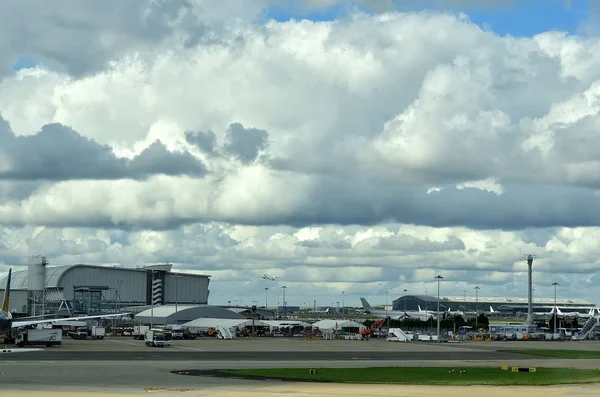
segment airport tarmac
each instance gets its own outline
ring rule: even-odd
[[[370,385],[363,387],[358,385],[296,384],[274,381],[255,381],[179,375],[170,372],[195,369],[289,367],[441,366],[459,367],[478,366],[500,366],[504,364],[514,366],[600,368],[600,360],[576,360],[554,359],[494,352],[494,349],[528,348],[600,350],[600,342],[541,342],[541,346],[533,346],[538,342],[475,342],[456,344],[414,343],[396,343],[373,339],[369,341],[310,341],[266,338],[229,340],[218,340],[206,338],[190,341],[174,341],[172,346],[164,349],[147,347],[140,341],[134,341],[128,338],[113,338],[100,341],[83,341],[66,339],[62,346],[49,348],[39,352],[0,355],[0,383],[3,387],[2,396],[27,396],[27,390],[37,397],[71,397],[67,392],[81,393],[84,389],[97,397],[114,395],[120,397],[144,394],[151,391],[160,396],[234,396],[238,397],[291,395],[297,396],[355,396],[375,393],[384,396],[428,396],[439,395],[468,397],[474,389],[493,397],[500,389],[504,395],[508,389],[495,387],[483,389],[479,387],[459,388]],[[571,386],[565,387],[544,387],[544,397],[564,395],[567,390],[570,397],[597,395],[597,386]],[[528,396],[536,396],[535,389],[527,388]],[[141,354],[144,359],[133,359]],[[348,353],[359,359],[348,358]],[[61,392],[54,396],[49,392]],[[77,396],[91,394],[71,394]]]

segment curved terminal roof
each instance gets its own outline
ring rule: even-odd
[[[527,298],[523,297],[490,297],[480,296],[476,298],[475,296],[467,296],[465,300],[465,296],[440,296],[440,303],[463,303],[466,301],[467,303],[475,303],[476,301],[481,304],[499,304],[518,305],[527,304],[528,302]],[[589,302],[581,299],[564,299],[557,298],[555,302],[559,305],[579,305],[588,306],[593,304]],[[437,296],[427,295],[407,295],[394,300],[394,302],[403,300],[404,299],[419,299],[423,301],[437,303]],[[534,298],[533,303],[537,305],[541,304],[554,305],[554,298]]]
[[[78,264],[71,265],[51,266],[46,267],[46,288],[55,288],[59,286],[59,283],[63,275],[68,271],[76,267],[110,269],[114,270],[135,271],[140,271],[144,272],[150,269],[170,271],[170,265],[162,265],[150,266],[143,268],[133,268],[113,267],[96,265]],[[22,289],[29,289],[28,279],[29,271],[27,269],[12,272],[11,289],[17,290]],[[0,289],[5,290],[8,273],[0,275]],[[193,273],[180,273],[183,275],[211,277],[207,275],[200,275]]]
[[[178,324],[185,323],[202,318],[211,318],[230,319],[249,320],[240,314],[231,311],[217,306],[203,305],[158,305],[153,308],[144,310],[135,315],[134,320],[139,323],[170,324]]]
[[[52,288],[53,287],[57,287],[62,275],[72,268],[79,266],[86,266],[84,265],[66,265],[62,266],[46,267],[46,287]],[[29,270],[21,270],[19,271],[13,271],[11,279],[11,289],[28,289],[29,286],[28,281]],[[5,289],[8,275],[8,272],[0,277],[0,289]]]

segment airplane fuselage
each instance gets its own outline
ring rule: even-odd
[[[11,330],[12,324],[12,315],[9,313],[0,313],[0,336],[5,334],[7,333]]]

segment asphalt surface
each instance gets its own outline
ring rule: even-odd
[[[600,368],[600,359],[568,360],[499,352],[494,349],[529,348],[597,350],[600,345],[596,340],[588,343],[550,343],[540,344],[524,342],[506,343],[466,343],[462,344],[396,343],[375,340],[365,343],[358,341],[315,341],[263,339],[222,341],[211,339],[191,341],[176,341],[168,348],[150,348],[139,342],[124,338],[99,341],[79,341],[65,340],[62,346],[27,352],[0,354],[0,380],[2,395],[23,397],[24,390],[42,394],[54,391],[64,397],[66,392],[97,392],[100,397],[118,392],[139,394],[162,389],[161,396],[171,392],[181,396],[187,390],[209,396],[280,396],[291,392],[273,389],[273,383],[263,381],[219,378],[208,376],[184,376],[182,372],[231,368],[286,368],[328,367],[349,368],[395,366],[440,366],[456,368],[474,366],[514,366]],[[325,395],[307,390],[302,396]],[[338,395],[348,395],[354,389],[350,388],[345,392],[340,388]],[[296,386],[290,386],[296,394]],[[327,391],[329,397],[335,396]]]
[[[190,351],[170,351],[166,348],[148,348],[148,351],[88,351],[58,351],[50,349],[46,350],[14,354],[0,354],[0,361],[82,361],[141,361],[154,360],[177,361],[274,361],[312,361],[335,360],[392,360],[396,361],[411,360],[495,360],[523,358],[523,355],[490,351],[438,351],[394,351],[390,352],[374,351],[300,351],[290,352],[272,351],[252,352],[242,351],[234,352],[230,351],[224,352],[206,351],[202,352]]]

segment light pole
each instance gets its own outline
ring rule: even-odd
[[[120,284],[124,282],[124,280],[116,280],[117,287],[116,290],[117,308],[117,313],[120,313],[121,306],[120,305],[121,301],[120,292]]]
[[[440,309],[440,280],[444,278],[440,274],[435,277],[437,280],[437,290],[438,294],[437,299],[437,342],[440,342],[440,315],[439,317]]]
[[[554,330],[553,334],[556,334],[557,320],[557,286],[560,285],[556,282],[551,283],[554,287],[554,305],[555,303],[554,313],[553,318],[554,316]]]
[[[269,301],[269,287],[265,287],[265,310],[267,310],[270,308],[267,305],[267,304]]]
[[[345,291],[342,291],[342,321],[344,318],[344,313],[345,297]]]
[[[287,288],[288,287],[284,285],[282,288],[283,290],[283,298],[284,314],[284,318],[287,318],[286,303],[285,292]]]
[[[475,318],[476,332],[478,332],[478,296],[478,290],[481,288],[478,286],[475,287],[476,295],[476,311]]]
[[[388,313],[388,292],[387,290],[385,294],[386,298],[386,302],[385,306],[386,318],[387,327],[389,330],[389,322],[388,318],[389,318],[387,311]]]
[[[178,281],[177,279],[182,277],[182,276],[178,274],[174,274],[170,276],[174,279],[175,283],[175,320],[177,324],[179,323],[177,313],[178,315]]]
[[[463,310],[465,311],[467,310],[466,305],[466,296],[467,290],[464,290],[463,293],[464,293],[464,297]]]
[[[407,289],[404,289],[404,296],[405,294],[403,301],[404,299],[404,310],[406,313],[406,297]]]

